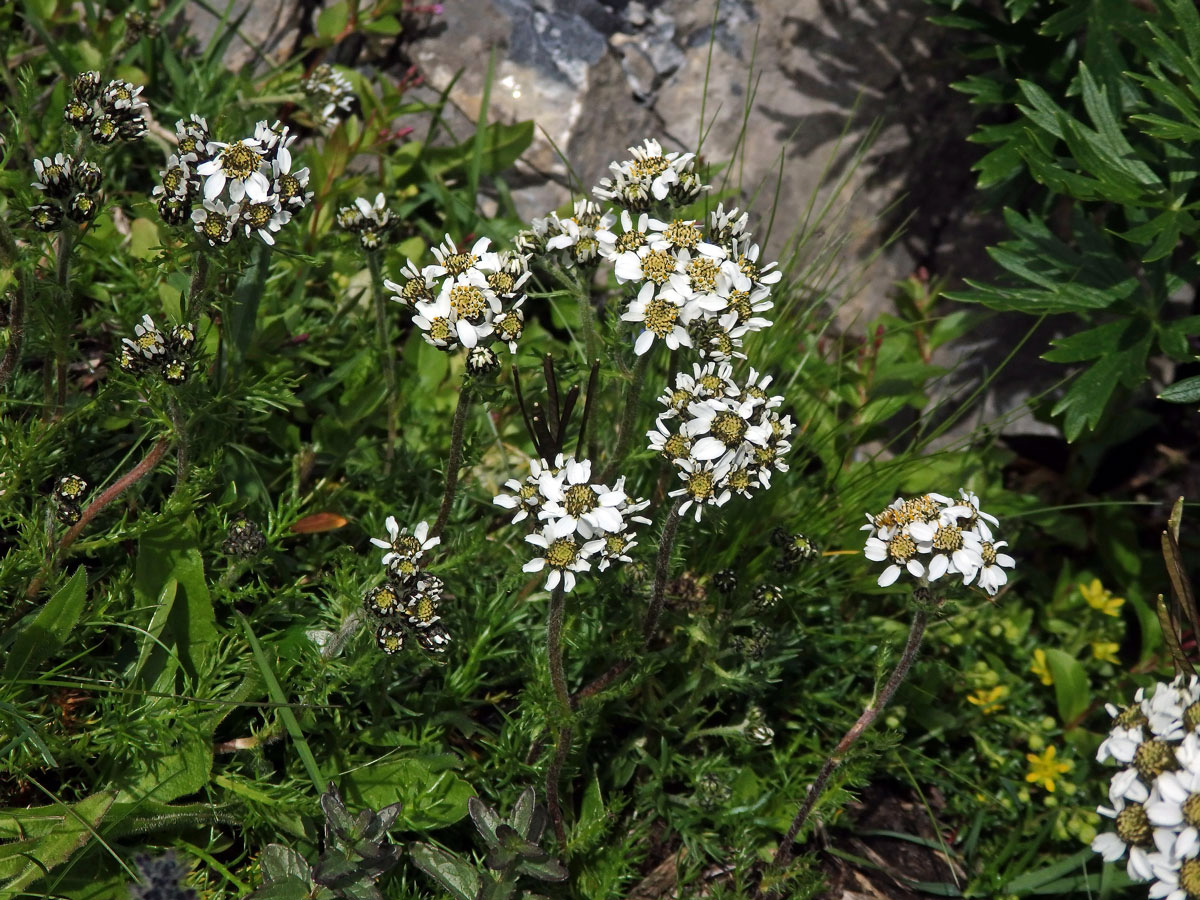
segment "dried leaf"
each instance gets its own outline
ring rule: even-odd
[[[349,522],[346,518],[335,513],[323,512],[303,517],[292,525],[290,530],[294,533],[301,534],[317,533],[340,529]]]

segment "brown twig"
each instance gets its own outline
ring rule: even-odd
[[[26,592],[26,599],[35,596],[53,567],[61,556],[74,542],[93,519],[126,490],[150,473],[162,459],[172,444],[169,438],[164,437],[159,439],[139,463],[100,494],[83,510],[78,521],[66,532],[53,550],[47,564],[31,583]]]

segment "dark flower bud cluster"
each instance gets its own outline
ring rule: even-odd
[[[80,225],[90,223],[101,209],[101,198],[97,192],[104,174],[96,163],[86,160],[76,161],[71,154],[59,153],[53,156],[33,160],[36,180],[30,184],[47,201],[32,206],[29,210],[30,225],[37,230],[45,232],[59,231],[65,218]]]
[[[72,95],[64,108],[64,119],[77,130],[88,131],[93,141],[99,144],[110,144],[118,140],[129,142],[140,140],[146,132],[146,120],[140,111],[148,107],[140,97],[143,86],[113,79],[101,90],[100,72],[86,71],[77,75],[72,82]]]
[[[222,550],[227,556],[246,559],[257,555],[262,552],[266,545],[266,538],[259,527],[244,515],[238,515],[229,525],[226,539],[222,545]]]
[[[440,543],[440,537],[428,537],[428,522],[419,522],[410,535],[407,529],[401,529],[394,517],[389,516],[386,521],[388,540],[372,538],[373,544],[387,551],[382,559],[388,573],[385,583],[366,591],[362,603],[368,615],[379,622],[376,629],[376,644],[384,652],[391,656],[404,648],[407,635],[413,636],[421,648],[428,652],[443,653],[449,648],[451,636],[440,620],[439,609],[444,589],[443,579],[422,569],[420,563],[426,551]]]
[[[189,323],[183,323],[174,327],[165,333],[159,330],[149,315],[144,315],[142,321],[135,328],[135,338],[123,338],[119,354],[118,365],[124,371],[131,374],[142,374],[152,370],[157,371],[164,381],[172,385],[182,385],[188,378],[191,371],[191,362],[196,336],[194,327]]]
[[[81,502],[88,489],[88,483],[80,476],[73,474],[68,474],[59,478],[55,486],[53,494],[55,502],[55,514],[59,521],[67,525],[72,525],[79,521],[81,514]]]

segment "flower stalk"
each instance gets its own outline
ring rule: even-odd
[[[602,477],[604,481],[610,480],[619,467],[627,454],[633,439],[643,386],[653,351],[651,350],[637,357],[632,373],[619,426],[617,443],[609,463]]]
[[[383,275],[380,254],[375,251],[367,251],[366,255],[370,273],[372,294],[375,316],[377,339],[384,372],[385,386],[385,402],[387,421],[387,440],[384,453],[384,473],[389,474],[393,464],[397,439],[396,383],[395,362],[387,324],[385,300],[383,290]]]
[[[558,707],[557,717],[555,753],[547,773],[546,793],[548,811],[559,843],[565,845],[565,831],[559,793],[559,785],[563,765],[570,748],[571,736],[570,720],[572,711],[571,700],[566,684],[562,645],[562,634],[565,615],[565,589],[561,583],[551,591],[547,633],[547,651],[549,671]]]
[[[681,508],[687,497],[681,495],[673,503],[663,527],[656,562],[654,587],[643,630],[644,643],[648,646],[657,629],[664,605],[666,585],[670,572],[670,560],[681,517]]]
[[[778,869],[786,867],[792,858],[796,838],[835,770],[852,747],[871,726],[890,701],[908,674],[917,656],[928,622],[928,610],[919,600],[904,648],[895,668],[885,684],[868,705],[855,723],[844,735],[817,775],[774,856],[772,867]],[[918,587],[920,593],[924,588]]]
[[[464,376],[452,425],[451,442],[445,475],[445,486],[443,498],[439,513],[431,532],[434,537],[440,535],[448,520],[456,493],[459,469],[461,465],[466,416],[470,404],[469,391],[469,376]]]

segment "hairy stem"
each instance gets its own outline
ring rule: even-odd
[[[623,461],[632,441],[640,404],[640,398],[650,360],[654,350],[653,346],[636,359],[619,426],[617,444],[601,478],[602,482],[609,482]]]
[[[53,313],[55,322],[54,345],[56,388],[55,404],[52,418],[56,419],[61,415],[66,403],[67,387],[67,349],[69,330],[74,317],[68,284],[69,279],[70,259],[74,238],[74,230],[66,226],[60,233],[57,247],[56,284],[58,290],[59,308]]]
[[[431,532],[431,536],[440,535],[448,520],[456,492],[459,470],[462,460],[462,449],[467,411],[470,404],[469,393],[469,378],[464,376],[452,425],[451,443],[445,475],[445,488],[442,502],[436,522]]]
[[[772,861],[772,867],[779,869],[785,867],[792,858],[795,840],[816,802],[825,788],[831,776],[855,742],[863,735],[890,701],[910,670],[915,660],[928,622],[928,612],[919,606],[915,613],[904,649],[895,669],[884,686],[867,706],[856,722],[845,734],[823,765],[802,803]]]
[[[387,442],[385,446],[384,475],[389,474],[393,464],[397,434],[396,383],[395,362],[389,335],[386,316],[386,302],[383,292],[383,277],[381,260],[379,252],[368,251],[366,255],[370,272],[372,293],[375,315],[377,339],[383,365],[385,384],[385,402],[387,421]]]
[[[168,394],[167,401],[168,412],[178,441],[175,486],[173,490],[173,495],[178,493],[186,482],[190,467],[190,446],[185,419],[173,394]]]
[[[206,287],[209,269],[209,256],[200,249],[195,254],[195,263],[186,303],[183,313],[184,322],[194,322],[200,311],[200,304]]]
[[[24,336],[25,294],[28,285],[26,277],[22,277],[21,282],[14,292],[8,312],[9,322],[9,340],[3,356],[0,360],[0,389],[2,389],[12,374],[19,360]]]
[[[48,565],[34,578],[26,592],[26,598],[33,597],[44,583],[48,571],[74,542],[93,519],[126,490],[148,475],[161,461],[170,446],[170,440],[165,437],[158,440],[139,463],[100,494],[83,510],[79,519],[64,535],[54,548]]]
[[[664,604],[666,585],[669,574],[671,555],[681,518],[680,508],[686,499],[686,494],[677,498],[670,509],[661,534],[656,562],[654,587],[643,630],[644,643],[648,645],[652,639],[657,628]]]
[[[571,699],[567,688],[563,661],[562,634],[565,612],[565,592],[561,582],[551,593],[547,632],[547,653],[550,676],[558,705],[559,724],[556,729],[556,743],[555,754],[547,773],[546,791],[548,812],[560,845],[565,845],[565,831],[559,793],[559,785],[563,764],[570,747],[571,735],[570,721],[571,711]]]
[[[581,330],[583,334],[586,357],[586,361],[597,359],[597,340],[595,324],[595,311],[593,305],[590,280],[578,279],[578,294]]]

